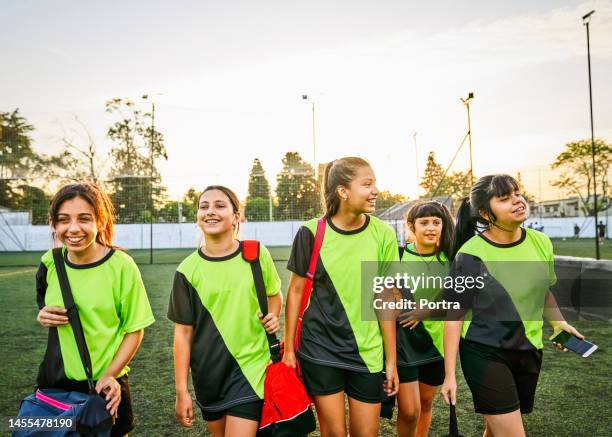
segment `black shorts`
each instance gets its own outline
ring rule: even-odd
[[[522,414],[530,413],[533,409],[536,388],[542,363],[542,350],[532,350],[526,351],[501,349],[462,339],[460,345],[460,359],[464,376],[471,391],[476,412],[482,414],[505,414],[519,409]]]
[[[383,376],[382,372],[373,373],[352,371],[350,370],[317,364],[301,359],[300,362],[304,383],[306,390],[310,395],[327,395],[337,393],[343,391],[350,397],[359,401],[370,403],[380,403],[383,395]]]
[[[212,412],[201,410],[205,421],[215,421],[220,419],[227,415],[251,420],[259,422],[261,417],[263,404],[263,400],[236,405],[225,410]]]
[[[444,364],[444,359],[414,366],[398,366],[397,369],[400,383],[407,383],[417,381],[432,386],[439,386],[443,383],[445,375]]]

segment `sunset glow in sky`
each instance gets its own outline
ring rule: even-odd
[[[439,163],[448,164],[466,131],[466,111],[459,98],[473,90],[472,117],[475,174],[521,171],[529,191],[539,194],[538,175],[543,179],[543,197],[558,196],[547,188],[550,175],[545,169],[568,141],[590,137],[585,29],[580,16],[595,8],[591,26],[595,134],[612,142],[612,1],[453,1],[427,2],[405,1],[240,1],[206,2],[118,1],[96,2],[23,0],[3,3],[1,35],[5,45],[0,73],[0,111],[18,109],[35,127],[35,149],[49,153],[59,149],[57,121],[69,126],[71,115],[77,115],[91,130],[102,154],[111,146],[104,132],[112,120],[104,111],[104,101],[114,97],[129,97],[137,101],[142,94],[162,93],[157,98],[156,126],[165,134],[169,160],[160,164],[164,183],[174,199],[190,186],[201,187],[211,183],[224,183],[245,197],[249,170],[254,157],[261,159],[269,180],[273,181],[286,151],[299,151],[305,159],[312,160],[311,107],[300,98],[303,93],[313,97],[316,103],[317,162],[348,155],[363,156],[372,163],[381,188],[416,196],[414,135],[416,131],[421,173],[428,150],[435,150]],[[469,159],[465,148],[453,169],[465,170]]]

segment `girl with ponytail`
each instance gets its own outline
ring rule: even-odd
[[[371,321],[362,319],[361,268],[363,261],[377,261],[380,265],[399,259],[395,233],[390,226],[370,214],[374,212],[378,192],[374,173],[367,161],[356,157],[346,157],[329,163],[325,172],[324,191],[326,230],[314,276],[314,285],[309,304],[304,314],[299,349],[296,356],[293,346],[299,311],[318,222],[316,218],[305,223],[296,234],[287,268],[292,272],[288,289],[285,322],[285,350],[283,361],[293,368],[299,358],[306,390],[313,396],[322,436],[346,436],[345,392],[348,397],[350,436],[377,436],[383,388],[383,363],[385,368],[385,389],[388,395],[396,394],[399,385],[396,367],[395,321]]]
[[[445,300],[461,303],[461,309],[448,315],[444,326],[445,377],[441,391],[445,402],[455,404],[457,386],[455,376],[457,354],[459,353],[464,375],[473,397],[475,411],[483,415],[486,425],[484,436],[525,436],[521,414],[528,414],[533,410],[535,392],[542,361],[542,336],[543,318],[553,327],[554,335],[564,331],[582,338],[581,334],[566,322],[560,312],[550,288],[556,281],[552,243],[545,234],[522,226],[528,216],[528,204],[520,192],[518,182],[509,175],[489,175],[478,180],[471,190],[469,198],[463,200],[458,211],[451,270],[454,286],[445,289]],[[466,288],[457,284],[467,284],[466,279],[473,278],[475,286]]]

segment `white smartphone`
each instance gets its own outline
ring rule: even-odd
[[[594,351],[598,349],[598,346],[585,340],[583,340],[565,331],[562,331],[556,336],[551,341],[562,344],[566,348],[576,353],[585,358],[591,355]]]

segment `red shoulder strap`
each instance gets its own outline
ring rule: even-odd
[[[248,262],[252,263],[258,260],[259,256],[259,241],[255,240],[242,240],[242,255],[244,260]]]
[[[313,286],[314,276],[324,238],[326,227],[326,218],[323,217],[318,220],[317,225],[314,242],[309,265],[309,269],[307,273],[307,280],[302,297],[299,316],[301,319],[308,305]]]

